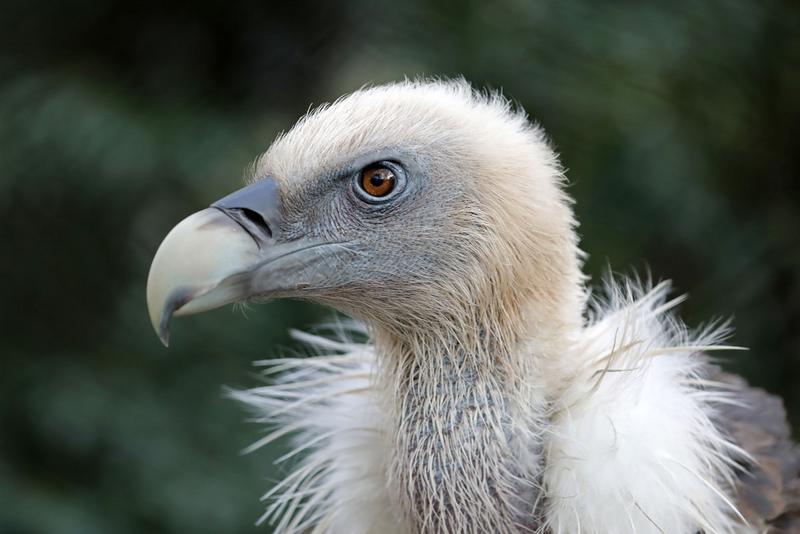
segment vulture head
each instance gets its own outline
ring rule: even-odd
[[[661,533],[741,533],[800,528],[800,455],[791,443],[780,402],[712,366],[704,353],[724,348],[725,325],[690,331],[672,315],[665,282],[654,287],[634,281],[609,281],[598,297],[587,298],[572,210],[559,163],[540,129],[500,95],[478,93],[464,82],[408,82],[364,89],[309,113],[256,160],[247,185],[183,220],[165,238],[153,260],[146,290],[151,322],[166,345],[171,317],[199,312],[235,302],[285,297],[313,300],[351,315],[366,327],[368,343],[298,334],[303,340],[336,354],[270,361],[275,384],[235,394],[254,409],[258,419],[276,427],[257,446],[291,433],[298,436],[296,469],[269,492],[274,499],[264,516],[281,532],[402,533],[414,532]]]
[[[270,297],[296,297],[324,303],[356,317],[377,329],[405,337],[418,333],[442,335],[494,331],[505,334],[523,331],[519,321],[538,320],[540,332],[560,337],[564,329],[578,326],[582,311],[578,254],[570,205],[563,192],[560,168],[541,131],[499,97],[480,98],[465,84],[403,84],[367,89],[314,111],[278,139],[255,164],[249,185],[183,221],[167,238],[154,259],[148,286],[148,303],[153,324],[166,343],[170,316],[200,311],[239,300]]]

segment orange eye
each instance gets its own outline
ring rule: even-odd
[[[393,171],[387,167],[377,165],[365,168],[362,172],[360,179],[360,185],[364,192],[373,197],[384,197],[391,193],[394,189],[397,181],[397,177]]]

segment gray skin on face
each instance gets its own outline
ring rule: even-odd
[[[284,273],[268,272],[264,276],[282,283],[283,287],[274,287],[267,279],[254,283],[255,297],[296,297],[317,300],[359,317],[368,312],[370,320],[398,321],[404,307],[394,307],[391,302],[403,302],[414,298],[415,292],[424,292],[427,300],[437,288],[435,280],[455,274],[458,260],[469,261],[463,253],[455,252],[465,244],[458,243],[459,225],[472,224],[461,217],[461,207],[476,200],[471,199],[461,180],[444,175],[448,172],[463,173],[454,165],[436,170],[418,155],[395,148],[369,152],[352,159],[340,168],[317,176],[280,179],[282,215],[277,235],[279,242],[306,240],[331,244],[304,256],[299,264],[287,258]],[[384,162],[393,168],[398,180],[394,191],[384,199],[367,199],[357,190],[363,168]]]

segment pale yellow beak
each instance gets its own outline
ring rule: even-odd
[[[242,296],[241,280],[237,280],[237,276],[248,271],[259,262],[260,250],[258,243],[232,218],[218,208],[208,208],[193,214],[182,221],[171,230],[159,247],[152,262],[147,283],[147,303],[151,323],[166,347],[169,341],[169,324],[171,317],[205,311],[234,302]]]
[[[172,229],[158,248],[152,263],[147,282],[147,304],[151,322],[165,346],[169,341],[169,324],[172,316],[190,314],[208,310],[251,296],[258,288],[253,285],[253,273],[283,253],[285,248],[278,245],[280,222],[280,196],[276,180],[266,177],[215,202],[208,208],[189,216]]]

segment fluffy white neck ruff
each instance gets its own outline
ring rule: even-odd
[[[546,368],[558,377],[541,390],[535,389],[537,356],[518,348],[516,355],[501,354],[490,342],[471,352],[448,342],[414,347],[395,345],[378,338],[377,345],[356,343],[342,330],[336,340],[298,332],[294,335],[325,354],[316,357],[267,360],[265,374],[279,376],[277,384],[232,394],[252,407],[258,420],[275,428],[250,448],[255,449],[289,433],[296,435],[296,447],[282,459],[299,459],[293,472],[266,495],[273,500],[261,520],[275,523],[278,532],[496,532],[682,534],[751,532],[733,507],[731,489],[736,460],[745,454],[726,438],[714,422],[718,404],[732,401],[721,387],[705,379],[706,359],[701,352],[717,349],[726,328],[709,328],[692,336],[667,312],[676,302],[666,302],[666,283],[645,292],[632,283],[608,284],[606,300],[595,305],[591,319],[554,369],[552,357]],[[401,351],[389,360],[382,352]]]

